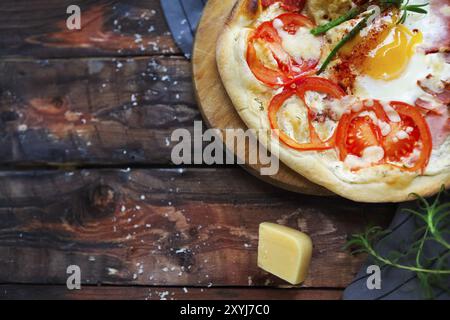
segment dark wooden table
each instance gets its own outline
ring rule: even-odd
[[[238,166],[204,166],[174,167],[170,160],[172,130],[179,128],[193,129],[193,120],[201,120],[192,89],[190,63],[183,57],[170,36],[158,0],[114,1],[77,1],[82,10],[82,31],[75,32],[65,29],[66,9],[73,1],[59,0],[14,0],[0,3],[0,263],[0,298],[175,299],[260,299],[293,299],[340,298],[343,288],[350,282],[366,257],[353,257],[342,249],[348,235],[362,230],[369,224],[387,225],[396,206],[360,204],[337,198],[321,198],[290,193],[263,183]],[[258,224],[264,221],[278,222],[305,231],[313,238],[314,250],[310,274],[303,286],[292,287],[256,267]],[[68,265],[78,265],[82,271],[82,290],[69,291],[66,287]]]

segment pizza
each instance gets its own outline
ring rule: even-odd
[[[237,111],[248,127],[257,130],[272,130],[275,134],[259,140],[271,151],[277,146],[280,160],[299,174],[343,197],[361,202],[398,202],[410,199],[412,193],[427,197],[450,185],[450,140],[449,136],[450,74],[450,3],[446,0],[417,1],[389,0],[372,1],[328,0],[241,0],[236,3],[217,42],[217,64],[222,81]]]

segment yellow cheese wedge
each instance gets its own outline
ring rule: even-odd
[[[279,277],[284,280],[294,285],[303,282],[307,275],[312,253],[312,242],[309,236],[297,230],[284,226],[272,223],[260,223],[259,230],[258,261],[258,266],[264,270]]]

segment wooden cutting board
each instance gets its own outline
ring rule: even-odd
[[[236,0],[209,0],[205,8],[197,30],[193,52],[193,70],[194,86],[200,110],[206,123],[210,128],[225,129],[236,129],[241,128],[245,130],[248,129],[234,108],[224,88],[219,76],[216,64],[215,52],[217,39],[224,25],[226,19],[229,15]],[[304,178],[280,162],[280,170],[276,175],[270,176],[262,176],[259,172],[260,164],[252,165],[247,163],[244,167],[251,173],[264,181],[288,190],[301,193],[315,195],[332,195],[332,193],[324,188],[317,185]],[[227,146],[230,151],[230,146]]]

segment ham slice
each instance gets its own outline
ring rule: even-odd
[[[425,112],[425,117],[430,129],[434,148],[438,148],[443,143],[444,143],[450,133],[450,121],[449,117],[450,95],[450,82],[441,80],[429,74],[425,79],[417,81],[417,84],[429,95],[425,95],[415,101],[415,105]]]
[[[450,52],[450,5],[449,0],[431,0],[428,10],[433,17],[433,25],[425,33],[424,45],[422,47],[426,53]]]
[[[437,149],[441,145],[444,143],[447,137],[450,133],[450,123],[448,107],[447,106],[443,106],[439,109],[440,115],[435,113],[428,113],[425,118],[429,126],[431,132],[433,144],[433,148]]]
[[[425,79],[417,81],[417,83],[421,88],[425,92],[431,95],[441,103],[445,105],[450,105],[450,82],[445,81],[438,79],[430,74]]]

